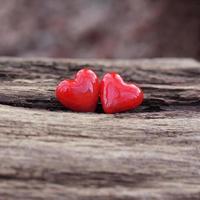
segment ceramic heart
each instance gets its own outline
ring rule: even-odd
[[[114,73],[107,73],[103,78],[101,82],[100,96],[103,109],[105,113],[114,113],[123,112],[137,107],[142,103],[143,99],[143,93],[141,89],[135,85],[133,84],[128,84],[124,82],[122,78],[118,74]]]
[[[99,94],[99,89],[100,87],[98,78],[95,73],[91,70],[87,69],[81,69],[76,75],[75,79],[73,80],[65,80],[60,83],[57,87],[56,90],[56,96],[59,102],[65,106],[65,107],[78,112],[91,112],[95,111],[98,102]]]

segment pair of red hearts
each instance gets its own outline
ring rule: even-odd
[[[99,80],[96,74],[92,70],[86,69],[81,69],[76,75],[75,80],[64,80],[57,86],[56,91],[56,96],[60,103],[66,107],[74,111],[83,112],[91,112],[95,111],[98,102],[99,96],[102,104],[103,109],[105,113],[115,113],[122,112],[138,107],[142,103],[143,99],[143,93],[140,88],[133,84],[126,84],[118,74],[114,73],[109,73],[105,74],[101,82]]]

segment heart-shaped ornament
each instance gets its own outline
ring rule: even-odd
[[[73,80],[65,80],[59,83],[59,84],[56,89],[56,96],[59,102],[65,106],[65,107],[78,112],[91,112],[95,111],[98,102],[100,85],[99,84],[99,80],[95,73],[91,70],[87,69],[81,69],[76,75],[75,79]]]
[[[101,102],[105,113],[117,113],[127,111],[131,109],[133,109],[137,107],[142,103],[143,99],[143,93],[141,89],[135,85],[133,84],[128,84],[124,82],[122,78],[118,74],[114,73],[107,73],[103,78],[101,83],[100,94]]]

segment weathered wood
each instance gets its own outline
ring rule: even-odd
[[[50,200],[57,199],[93,199],[97,200],[114,199],[200,199],[200,68],[200,64],[194,60],[184,59],[160,59],[127,61],[85,60],[22,59],[0,58],[0,199],[46,199]],[[145,101],[141,107],[133,111],[121,114],[109,115],[103,114],[100,104],[96,113],[74,113],[63,108],[54,98],[54,90],[57,83],[62,79],[71,77],[75,72],[87,64],[101,76],[108,71],[117,71],[128,81],[137,82],[145,91]]]

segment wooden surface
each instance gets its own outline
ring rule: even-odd
[[[15,199],[25,200],[29,199],[54,200],[66,199],[72,200],[89,199],[93,200],[152,199],[200,199],[200,65],[197,61],[185,59],[180,60],[172,59],[163,59],[124,61],[76,60],[22,59],[0,58],[0,200]],[[64,109],[54,98],[54,90],[57,83],[64,78],[69,78],[86,64],[90,64],[92,69],[100,76],[109,71],[118,71],[126,81],[136,82],[145,91],[145,100],[142,106],[136,110],[127,113],[111,115],[103,114],[100,104],[96,113],[75,113]]]

